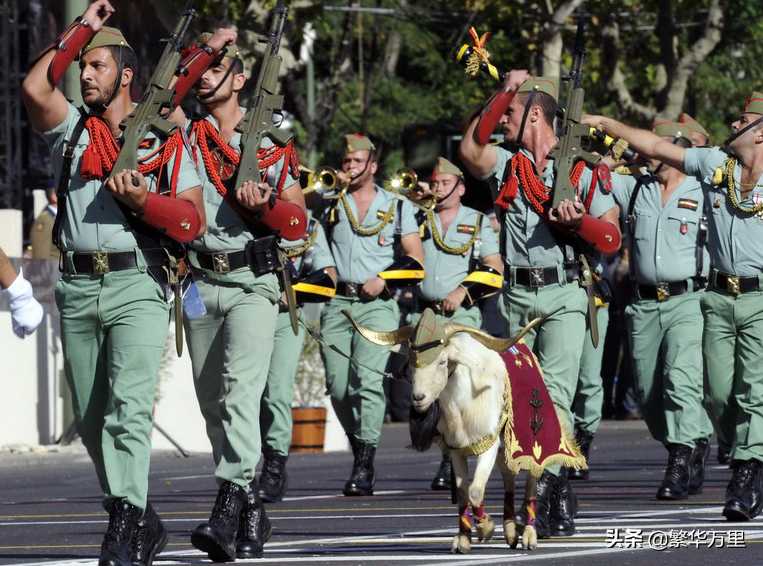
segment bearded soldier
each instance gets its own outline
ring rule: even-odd
[[[705,197],[705,210],[708,220],[708,248],[712,265],[707,290],[700,299],[704,321],[703,352],[706,371],[706,397],[720,445],[732,446],[731,457],[732,476],[727,486],[723,514],[730,521],[747,521],[757,516],[763,506],[763,352],[763,290],[763,250],[759,244],[763,233],[763,92],[754,92],[746,101],[739,118],[731,124],[733,132],[722,147],[685,148],[670,142],[651,132],[630,127],[606,117],[588,115],[584,122],[603,129],[613,136],[625,139],[638,152],[682,171],[701,182]]]
[[[580,163],[574,167],[569,181],[578,188],[578,201],[563,200],[556,210],[549,208],[554,175],[553,160],[548,155],[558,141],[553,127],[557,109],[558,80],[541,77],[529,77],[525,71],[512,71],[507,76],[503,87],[468,126],[460,146],[460,157],[472,174],[490,183],[501,218],[501,253],[505,262],[504,274],[508,283],[504,295],[511,335],[537,316],[547,316],[545,322],[525,338],[538,355],[551,398],[568,433],[572,431],[571,407],[577,381],[586,323],[587,297],[578,282],[582,271],[577,250],[582,241],[604,253],[614,253],[619,247],[620,236],[617,224],[617,209],[612,199],[592,177],[592,173]],[[574,534],[574,499],[565,468],[555,465],[546,468],[537,485],[538,511],[536,526],[540,537]],[[490,137],[500,121],[506,141],[515,145],[516,152],[489,144]]]
[[[292,143],[281,148],[265,137],[257,153],[263,181],[257,183],[249,181],[238,187],[232,186],[239,160],[241,135],[236,129],[245,113],[238,99],[247,79],[234,30],[222,28],[213,35],[205,34],[186,56],[183,65],[193,68],[205,59],[213,60],[194,87],[205,113],[186,124],[203,187],[203,198],[208,220],[208,232],[190,244],[189,258],[194,280],[206,310],[205,316],[184,318],[197,396],[212,447],[219,492],[208,521],[199,525],[192,533],[191,543],[217,561],[259,557],[272,529],[259,497],[254,474],[260,455],[260,402],[267,378],[276,327],[280,294],[275,262],[277,235],[293,240],[302,236],[305,228],[304,200],[296,177],[298,165]],[[219,36],[228,45],[219,53],[211,52],[209,44]],[[190,88],[184,81],[178,88]]]
[[[158,371],[167,333],[169,308],[160,274],[176,251],[166,236],[185,243],[204,232],[205,219],[198,175],[178,133],[163,142],[150,134],[140,145],[138,170],[111,171],[119,151],[120,123],[134,110],[129,91],[137,68],[136,56],[119,30],[102,25],[114,11],[108,0],[97,0],[31,68],[21,90],[33,128],[41,133],[50,146],[58,181],[58,213],[54,229],[54,241],[61,249],[63,275],[56,287],[57,306],[60,312],[66,375],[71,388],[79,433],[93,461],[109,514],[109,523],[101,549],[100,565],[149,564],[166,542],[167,534],[147,498],[152,414]],[[81,91],[87,109],[76,109],[55,86],[75,57],[79,57]]]
[[[369,343],[356,333],[342,311],[349,310],[355,320],[370,327],[390,330],[399,327],[399,308],[390,291],[393,285],[410,281],[417,282],[423,277],[420,261],[423,255],[412,204],[375,185],[374,178],[378,167],[375,145],[363,134],[348,134],[346,138],[346,149],[339,180],[344,186],[335,202],[326,212],[324,225],[338,274],[337,295],[325,307],[321,316],[321,332],[324,342],[335,346],[342,354],[323,346],[322,354],[326,368],[327,385],[336,414],[351,444],[354,457],[353,469],[343,491],[346,496],[372,495],[375,478],[374,461],[385,413],[385,400],[382,377],[389,355],[388,349]]]

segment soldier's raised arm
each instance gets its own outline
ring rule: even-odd
[[[50,130],[64,121],[68,111],[68,103],[63,93],[56,86],[63,77],[67,69],[79,54],[81,50],[103,26],[115,10],[108,0],[98,0],[91,4],[82,16],[57,38],[55,44],[49,47],[33,64],[22,84],[22,96],[31,124],[36,131],[43,132]]]

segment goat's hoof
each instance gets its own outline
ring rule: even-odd
[[[517,526],[514,521],[508,520],[510,521],[504,521],[503,525],[505,542],[514,550],[517,546],[519,539],[517,532]]]
[[[454,538],[451,547],[451,553],[466,554],[471,552],[471,537],[464,533],[458,533]]]
[[[485,514],[481,521],[477,521],[475,527],[476,532],[479,542],[488,542],[492,537],[494,533],[495,529],[495,524],[491,517],[487,514]]]
[[[537,533],[533,525],[527,525],[524,530],[522,537],[522,545],[525,550],[533,550],[537,548],[538,544],[538,540]]]

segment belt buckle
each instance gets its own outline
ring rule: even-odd
[[[529,282],[531,288],[536,288],[545,286],[544,272],[544,268],[534,267],[530,267],[529,270],[530,281]]]
[[[93,272],[96,274],[104,274],[110,271],[108,254],[108,252],[94,252],[91,257]]]
[[[740,282],[739,276],[728,275],[726,281],[726,288],[727,292],[735,296],[739,295],[741,291]]]
[[[212,254],[213,266],[213,271],[216,273],[226,273],[230,272],[230,266],[228,256],[228,254],[224,252],[221,252]]]
[[[346,286],[347,294],[351,297],[356,299],[359,295],[359,285],[355,283],[348,283]]]
[[[656,287],[656,299],[659,303],[665,301],[671,297],[670,293],[669,288],[667,283],[659,283]]]

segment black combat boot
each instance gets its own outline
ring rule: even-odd
[[[577,510],[577,499],[568,478],[569,468],[561,468],[554,491],[551,497],[551,507],[549,515],[550,536],[572,536],[575,532],[575,525],[574,520]]]
[[[442,452],[442,459],[438,470],[431,483],[431,489],[437,491],[449,491],[451,488],[451,484],[452,464],[450,454],[447,452]]]
[[[657,500],[680,500],[688,497],[691,474],[690,462],[693,454],[693,448],[688,446],[676,444],[668,444],[667,447],[669,451],[668,463],[665,472],[663,481],[656,495]]]
[[[705,438],[696,440],[694,449],[692,454],[690,468],[691,477],[688,490],[689,495],[693,495],[702,493],[705,474],[705,464],[710,452],[709,440]]]
[[[150,503],[148,503],[143,516],[138,523],[136,533],[133,539],[131,560],[133,566],[151,566],[156,555],[160,554],[167,542],[167,532],[163,524]]]
[[[731,464],[732,472],[732,477],[726,489],[726,501],[722,514],[730,521],[748,521],[754,518],[760,513],[763,506],[763,464],[756,460],[733,460]]]
[[[374,464],[374,460],[376,448],[369,444],[356,439],[353,445],[354,451],[354,462],[351,475],[344,487],[343,492],[345,496],[364,496],[373,495],[373,488],[375,481]]]
[[[281,501],[286,490],[287,486],[288,478],[286,470],[286,464],[288,456],[273,452],[268,451],[264,453],[264,460],[259,481],[259,495],[262,500],[269,503],[273,503]]]
[[[583,456],[585,457],[587,463],[589,463],[589,455],[592,442],[594,438],[594,434],[579,428],[576,431],[576,440]],[[589,480],[589,469],[571,469],[568,470],[568,478],[572,480]]]
[[[717,461],[719,465],[729,465],[731,461],[730,458],[730,450],[727,446],[723,446],[719,443],[717,450]]]
[[[192,533],[191,540],[193,546],[207,553],[209,558],[214,562],[224,562],[236,560],[236,538],[238,533],[241,514],[247,504],[250,488],[240,486],[229,481],[225,481],[220,487],[208,522],[200,524]]]
[[[536,497],[537,501],[536,506],[537,513],[536,515],[535,526],[538,538],[547,538],[551,536],[550,519],[550,514],[552,503],[552,498],[555,491],[558,480],[556,476],[545,470],[536,483]],[[516,518],[517,525],[521,527],[527,525],[526,509],[524,505],[522,511]]]
[[[264,544],[270,539],[272,532],[271,524],[266,514],[265,509],[262,503],[256,483],[252,482],[250,486],[250,492],[247,499],[247,503],[241,513],[240,524],[236,544],[236,557],[245,559],[258,558],[262,556]]]
[[[143,510],[129,503],[124,499],[109,499],[104,502],[104,507],[109,513],[109,523],[102,543],[99,561],[99,566],[131,566],[132,562],[131,556],[132,548],[132,543],[138,528],[138,522],[143,514]]]

